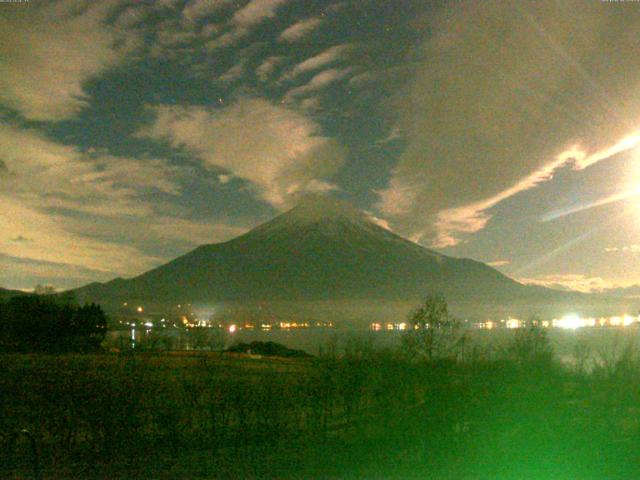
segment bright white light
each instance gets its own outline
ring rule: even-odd
[[[509,318],[506,322],[506,327],[510,329],[513,329],[520,328],[521,324],[521,321],[517,319],[513,318]]]
[[[228,331],[232,334],[236,332],[237,328],[235,324],[233,324],[229,326]]]
[[[147,327],[153,327],[153,323],[151,322],[145,322],[144,326],[145,325]]]
[[[585,321],[575,314],[569,314],[558,320],[554,320],[554,326],[565,329],[576,329],[585,326]]]
[[[625,314],[620,317],[611,317],[609,320],[609,324],[613,327],[627,327],[637,320],[636,319],[630,315]]]

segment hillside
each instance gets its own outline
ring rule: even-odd
[[[12,290],[8,289],[0,288],[0,300],[6,300],[13,297],[21,295],[25,295],[25,292],[18,290]]]

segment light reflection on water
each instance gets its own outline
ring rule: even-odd
[[[163,350],[207,351],[220,350],[239,342],[270,341],[282,344],[290,348],[302,350],[314,355],[329,349],[341,353],[348,342],[359,341],[366,341],[379,348],[393,348],[399,345],[404,331],[391,330],[373,331],[366,329],[337,329],[330,329],[270,330],[272,331],[250,330],[239,330],[232,334],[216,329],[209,329],[211,338],[195,339],[184,329],[159,329],[155,335],[150,329],[136,329],[137,347],[154,347],[146,349]],[[640,326],[611,328],[583,328],[575,330],[568,330],[556,328],[546,330],[557,359],[566,364],[573,365],[581,358],[587,357],[587,366],[621,356],[625,350],[639,348]],[[481,350],[494,353],[505,347],[513,337],[515,330],[505,328],[492,330],[466,329],[462,331],[467,336],[467,345],[471,346],[475,345]],[[131,340],[131,331],[109,331],[106,347],[121,350],[130,346]]]

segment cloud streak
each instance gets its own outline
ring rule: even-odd
[[[450,246],[485,226],[490,216],[489,209],[511,197],[551,179],[557,169],[567,165],[582,169],[638,145],[637,122],[640,117],[640,99],[628,85],[628,79],[640,76],[640,62],[632,53],[639,41],[629,36],[616,36],[615,32],[626,31],[635,20],[602,4],[539,2],[468,2],[430,16],[429,21],[433,34],[418,53],[429,61],[417,66],[414,78],[393,102],[407,146],[392,174],[387,188],[380,192],[379,208],[401,232],[438,246]],[[566,28],[568,18],[577,31]],[[603,41],[615,35],[616,41]]]
[[[306,84],[292,89],[288,91],[284,98],[287,101],[291,101],[299,97],[312,94],[346,77],[352,72],[352,68],[345,68],[341,69],[329,69],[321,72],[313,76],[311,80]]]
[[[317,29],[322,23],[322,19],[316,17],[312,17],[298,22],[292,25],[283,31],[277,39],[281,42],[295,42],[299,41]]]
[[[245,36],[254,28],[266,20],[275,17],[278,8],[287,2],[287,0],[252,0],[242,8],[236,11],[232,17],[228,25],[229,30],[208,44],[209,49],[213,50],[224,47],[229,47]]]
[[[292,68],[281,77],[280,81],[290,81],[303,74],[315,71],[344,59],[352,49],[352,46],[347,44],[342,44],[330,48],[293,66]]]
[[[140,235],[140,226],[154,221],[165,203],[163,199],[181,195],[180,180],[182,173],[161,159],[135,159],[110,155],[104,152],[86,153],[73,146],[55,142],[36,130],[23,129],[0,123],[0,142],[3,146],[3,157],[11,174],[0,178],[0,201],[3,206],[3,214],[0,219],[0,255],[32,262],[43,262],[70,267],[70,271],[85,269],[104,275],[125,275],[138,273],[160,262],[161,258],[144,252],[138,245],[146,240],[133,241],[135,235],[127,235],[126,226],[131,223]]]
[[[249,3],[235,13],[232,19],[233,23],[240,28],[250,28],[262,22],[266,19],[274,17],[278,8],[288,0],[251,0]]]
[[[147,215],[153,209],[150,204],[140,200],[141,195],[154,192],[169,195],[179,195],[180,188],[177,182],[178,170],[159,159],[138,160],[104,154],[91,154],[83,152],[75,147],[58,143],[49,139],[35,130],[27,130],[0,123],[0,142],[3,146],[3,157],[11,176],[0,177],[0,184],[3,193],[38,208],[61,208],[108,216],[128,215],[141,216]]]
[[[94,239],[78,234],[65,227],[63,217],[42,213],[12,198],[1,194],[0,198],[6,211],[0,218],[0,253],[7,256],[24,259],[61,264],[107,273],[137,273],[159,262],[159,259],[145,255],[136,248],[123,244]],[[16,234],[34,240],[29,242],[16,242],[11,239]]]
[[[218,11],[231,3],[231,0],[192,0],[187,3],[182,11],[182,16],[186,22],[196,22]]]
[[[284,61],[286,57],[280,56],[268,56],[256,69],[256,75],[261,82],[266,82],[272,76],[274,72]]]
[[[587,293],[601,293],[613,288],[617,288],[623,286],[618,283],[607,280],[600,277],[591,277],[580,274],[552,274],[529,278],[519,278],[518,280],[522,283],[541,286],[549,288]]]

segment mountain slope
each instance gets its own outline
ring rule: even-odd
[[[225,243],[204,245],[164,265],[129,280],[117,279],[105,284],[91,284],[75,292],[82,298],[100,301],[122,299],[169,301],[235,301],[373,299],[397,300],[418,298],[429,292],[442,292],[449,297],[500,298],[528,289],[484,264],[472,260],[447,257],[414,244],[371,222],[360,212],[338,201],[326,198],[314,198],[304,201],[293,209],[243,235]]]

